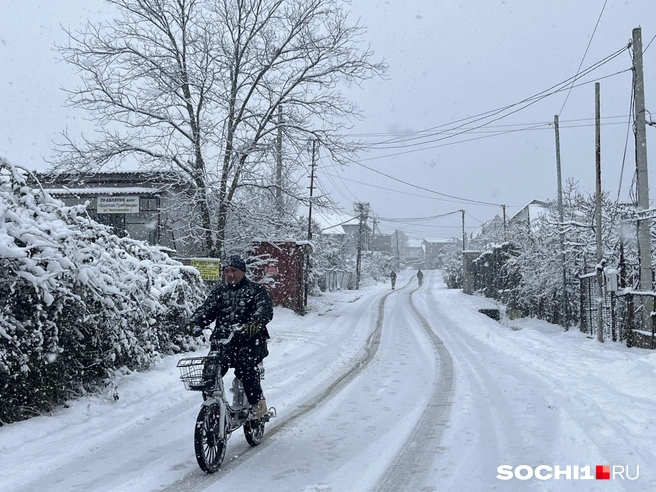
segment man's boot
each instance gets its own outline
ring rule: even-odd
[[[251,413],[254,418],[261,418],[266,414],[268,410],[267,406],[266,401],[263,397],[259,402],[251,407]]]

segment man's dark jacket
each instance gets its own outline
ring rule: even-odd
[[[235,285],[226,284],[219,286],[213,290],[205,301],[192,316],[191,322],[204,328],[216,320],[216,325],[211,336],[212,339],[227,338],[236,325],[253,326],[258,326],[257,332],[250,331],[246,328],[236,332],[231,344],[235,345],[258,344],[269,338],[266,326],[273,317],[273,311],[272,302],[264,286],[256,283],[245,277]]]

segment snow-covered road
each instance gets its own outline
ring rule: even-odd
[[[53,414],[0,428],[0,491],[179,491],[224,490],[308,491],[459,490],[656,490],[656,398],[651,390],[656,372],[656,356],[647,351],[599,343],[574,330],[566,332],[545,323],[516,321],[513,330],[478,313],[479,300],[445,288],[438,273],[429,271],[420,289],[410,271],[403,271],[393,292],[385,284],[356,291],[330,293],[312,300],[312,312],[303,317],[279,308],[270,327],[272,337],[264,387],[269,404],[277,408],[278,415],[267,427],[265,442],[252,449],[238,430],[230,439],[223,469],[210,476],[198,470],[193,451],[193,427],[201,399],[198,393],[186,392],[177,378],[176,357],[165,358],[153,371],[120,377],[118,401],[103,397],[86,397]],[[632,477],[640,467],[637,480],[617,478],[605,481],[583,479],[588,465],[594,478],[596,465],[627,466]],[[539,478],[498,480],[499,465],[522,466],[520,477],[542,465]],[[580,467],[580,478],[547,476],[555,467]]]

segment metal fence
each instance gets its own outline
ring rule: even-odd
[[[324,286],[326,291],[346,290],[352,287],[353,279],[353,273],[345,270],[331,269],[329,270],[325,270]]]
[[[645,327],[643,319],[643,300],[647,297],[654,298],[652,293],[643,293],[624,290],[620,289],[617,293],[613,292],[608,292],[603,281],[601,288],[595,272],[580,276],[580,331],[597,338],[599,332],[598,311],[599,302],[601,302],[601,321],[604,339],[625,343],[629,346],[633,346],[656,349],[656,337],[654,331],[655,324],[653,315]]]

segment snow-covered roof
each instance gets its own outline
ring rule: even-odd
[[[92,187],[88,188],[55,188],[44,190],[52,195],[131,195],[154,194],[161,192],[158,188],[138,187]]]
[[[448,244],[452,241],[451,239],[437,238],[424,238],[423,241],[427,243],[436,244]]]
[[[358,225],[359,223],[358,218],[346,215],[347,214],[333,213],[320,212],[313,215],[312,219],[318,223],[322,234],[327,235],[342,235],[346,233],[342,225]]]
[[[524,220],[528,219],[531,220],[548,213],[547,203],[539,200],[533,200],[525,206],[521,210],[511,217],[510,221],[512,222],[518,220]]]

